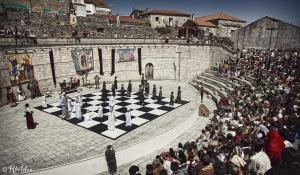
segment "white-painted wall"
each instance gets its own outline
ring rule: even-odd
[[[171,27],[175,27],[177,25],[179,27],[181,27],[189,18],[190,17],[176,16],[159,15],[150,15],[149,21],[151,25],[151,27],[155,28],[158,27],[166,27],[170,25]],[[174,19],[173,20],[172,24],[169,23],[170,18]]]
[[[86,15],[91,15],[96,13],[96,8],[94,4],[85,4],[86,6]]]

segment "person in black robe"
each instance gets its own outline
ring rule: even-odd
[[[111,87],[112,92],[112,96],[114,96],[114,98],[116,94],[115,91],[116,90],[114,84],[112,84],[112,89]]]
[[[103,82],[102,93],[102,100],[107,101],[108,99],[107,98],[106,85],[105,81]]]
[[[117,76],[115,76],[114,83],[115,90],[116,89],[118,89],[117,82]]]
[[[37,125],[34,121],[32,114],[33,114],[33,110],[32,112],[30,108],[29,109],[29,105],[27,102],[25,105],[25,109],[24,113],[25,111],[25,116],[23,116],[27,118],[26,119],[27,129],[35,129],[36,125]]]
[[[145,96],[144,98],[143,88],[140,87],[139,93],[140,103],[142,105],[144,105],[144,100]]]
[[[10,107],[14,107],[17,106],[16,100],[17,101],[14,93],[11,87],[7,87],[7,100]]]
[[[117,164],[115,154],[115,152],[112,146],[110,145],[108,145],[106,150],[105,153],[105,158],[107,163],[108,169],[109,174],[114,175],[112,174],[116,174],[117,170]]]
[[[127,97],[131,97],[132,87],[131,80],[129,80],[127,91]]]
[[[122,84],[121,87],[121,96],[124,96],[125,95],[125,91],[124,84]]]
[[[170,100],[169,105],[173,106],[174,104],[174,92],[172,91],[170,96]]]
[[[39,85],[37,80],[34,79],[32,80],[33,88],[36,98],[37,97],[43,96],[42,95],[40,91]]]
[[[182,102],[181,101],[181,88],[182,87],[178,86],[177,97],[175,102],[178,103]]]
[[[149,94],[150,88],[149,81],[148,83],[146,79],[145,86],[145,95],[148,96]]]
[[[142,86],[146,85],[145,84],[145,79],[144,74],[142,74],[141,81]]]
[[[158,99],[158,102],[161,102],[162,98],[162,87],[160,87]]]
[[[156,93],[156,85],[153,85],[152,98],[152,99],[156,99],[157,98]]]

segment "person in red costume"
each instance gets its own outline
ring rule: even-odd
[[[285,146],[283,140],[281,136],[276,127],[272,127],[267,136],[266,147],[266,152],[271,161],[272,166],[276,166],[279,164],[281,157],[283,150],[284,152]],[[276,122],[275,125],[273,126],[276,126]]]

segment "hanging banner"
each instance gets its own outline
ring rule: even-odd
[[[32,61],[32,53],[10,53],[5,55],[7,65],[9,70],[10,78],[12,86],[18,85],[20,83],[22,84],[32,80],[34,79],[34,75]]]
[[[71,53],[74,64],[75,69],[78,74],[85,74],[86,72],[94,69],[94,65],[93,54],[92,49],[73,49],[75,50],[71,50]]]
[[[135,49],[118,49],[119,55],[119,57],[118,62],[126,62],[135,61]]]

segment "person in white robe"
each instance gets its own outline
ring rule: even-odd
[[[114,107],[115,103],[114,105],[114,100],[115,99],[111,98],[110,97],[109,106],[112,111],[114,111]]]
[[[18,96],[18,100],[21,101],[25,100],[25,97],[26,99],[23,89],[22,91],[22,87],[18,87],[20,88],[17,88]]]
[[[116,124],[115,114],[114,110],[110,109],[110,111],[108,115],[108,130],[113,131],[115,130],[115,122]]]
[[[73,107],[72,100],[69,98],[67,98],[67,102],[69,111],[73,111]]]
[[[59,94],[58,99],[58,105],[59,107],[62,106],[63,98],[63,94],[60,92],[58,92],[58,96]]]
[[[43,108],[47,108],[47,103],[46,96],[45,94],[42,98],[42,106]]]
[[[98,109],[98,117],[102,118],[103,116],[103,108],[101,104],[100,105]]]
[[[78,91],[77,97],[79,98],[79,102],[82,106],[82,95],[80,91]]]
[[[127,112],[125,113],[126,121],[125,127],[126,125],[126,127],[131,126],[132,126],[132,122],[130,108],[127,108]]]
[[[75,117],[80,120],[82,119],[81,104],[79,103],[79,99],[76,99],[76,101],[74,105],[75,113]]]
[[[92,111],[88,110],[87,111],[87,112],[84,117],[84,122],[87,122],[92,120],[92,117],[90,113]]]

